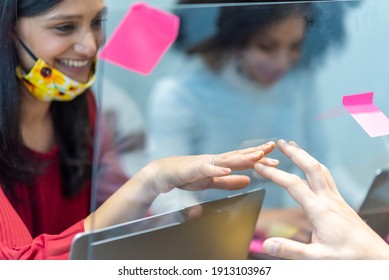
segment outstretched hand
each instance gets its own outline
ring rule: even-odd
[[[183,156],[161,159],[151,163],[151,169],[154,174],[151,178],[154,178],[153,183],[154,189],[159,193],[164,193],[168,192],[174,188],[180,188],[186,190],[200,190],[209,188],[230,189],[239,189],[247,186],[250,182],[250,177],[243,175],[235,175],[230,173],[235,170],[243,170],[253,168],[255,163],[260,162],[267,165],[276,166],[278,161],[263,157],[275,148],[275,142],[270,142],[260,146],[214,155]]]
[[[306,174],[306,180],[294,174],[291,174],[274,167],[259,163],[255,163],[255,170],[262,176],[269,179],[287,190],[292,197],[301,205],[312,224],[313,229],[311,242],[307,244],[283,238],[269,238],[264,243],[264,249],[267,254],[286,259],[389,259],[389,247],[358,215],[344,200],[339,193],[336,185],[328,169],[296,144],[292,141],[288,143],[281,139],[277,144],[278,148]]]

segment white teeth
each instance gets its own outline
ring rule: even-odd
[[[89,60],[79,61],[81,60],[75,60],[61,59],[60,62],[65,65],[71,67],[82,67],[86,66],[89,62]]]

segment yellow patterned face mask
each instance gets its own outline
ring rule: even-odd
[[[17,75],[29,92],[41,101],[70,101],[87,90],[92,85],[95,80],[94,71],[92,71],[91,77],[87,83],[81,83],[74,80],[52,67],[45,63],[42,59],[38,59],[29,73],[25,73],[21,66],[17,66],[16,73]]]
[[[44,61],[38,58],[26,47],[24,43],[19,40],[22,46],[32,58],[37,61],[28,73],[20,65],[16,69],[16,75],[21,81],[31,94],[41,101],[68,101],[72,100],[79,95],[83,93],[90,87],[91,87],[95,80],[95,62],[93,65],[90,77],[88,83],[81,83],[67,76],[58,70],[50,66]]]

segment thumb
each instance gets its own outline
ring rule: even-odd
[[[284,259],[293,259],[295,260],[310,259],[309,255],[307,254],[309,245],[304,243],[299,242],[284,238],[276,237],[272,237],[274,238],[269,238],[264,241],[263,245],[263,249],[266,254]]]

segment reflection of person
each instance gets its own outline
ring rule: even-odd
[[[125,91],[125,89],[115,84],[110,79],[104,79],[102,87],[101,104],[103,112],[107,121],[108,126],[113,130],[112,132],[114,140],[114,144],[118,152],[122,158],[121,160],[122,164],[126,169],[126,173],[131,175],[135,171],[137,171],[136,165],[130,157],[135,156],[135,152],[143,149],[144,143],[144,130],[145,128],[144,121],[141,110],[136,102],[131,98],[130,93]]]
[[[320,159],[324,160],[324,149],[322,131],[316,124],[312,125],[318,102],[315,99],[314,81],[309,69],[297,66],[300,59],[307,31],[315,16],[315,10],[311,3],[294,4],[225,6],[221,8],[217,23],[217,30],[214,36],[187,49],[188,58],[183,69],[179,69],[178,73],[161,79],[156,85],[150,97],[148,136],[148,151],[151,159],[174,155],[183,155],[220,152],[241,147],[247,140],[275,138],[293,138],[308,146]],[[264,207],[282,207],[295,205],[283,190],[268,187]],[[201,200],[213,199],[227,195],[222,191],[208,190],[195,195]],[[181,16],[185,14],[184,8],[179,10]],[[188,9],[187,14],[191,14],[191,9]],[[214,1],[200,1],[204,3]],[[185,18],[181,21],[185,24]],[[227,1],[216,1],[222,3]]]
[[[110,198],[91,214],[90,210],[92,142],[95,106],[93,96],[88,88],[93,84],[96,54],[104,36],[102,24],[106,11],[104,0],[2,0],[0,4],[0,36],[2,40],[0,55],[2,78],[0,82],[0,167],[0,259],[67,259],[71,242],[75,234],[123,222],[143,216],[157,195],[177,188],[192,190],[207,188],[241,188],[249,183],[249,177],[232,175],[230,171],[251,168],[259,160],[267,164],[273,164],[262,157],[274,148],[274,144],[221,154],[216,156],[210,154],[190,157],[176,157],[154,161],[143,168],[114,193]]]
[[[299,167],[305,172],[306,180],[301,179],[300,177],[276,168],[266,166],[259,163],[255,165],[256,171],[262,176],[271,180],[286,189],[289,193],[302,207],[309,218],[313,227],[311,243],[307,244],[281,238],[270,238],[264,242],[264,249],[268,254],[278,257],[290,259],[389,259],[389,245],[373,231],[343,199],[339,193],[336,185],[328,169],[298,146],[294,141],[288,142],[280,140],[278,144],[279,149]]]
[[[140,110],[135,102],[127,92],[107,79],[104,79],[100,97],[102,115],[101,119],[100,146],[101,146],[98,170],[96,173],[97,178],[96,195],[97,204],[100,204],[129,178],[140,169],[142,168],[143,164],[142,158],[144,158],[142,153],[144,145],[144,122]]]

